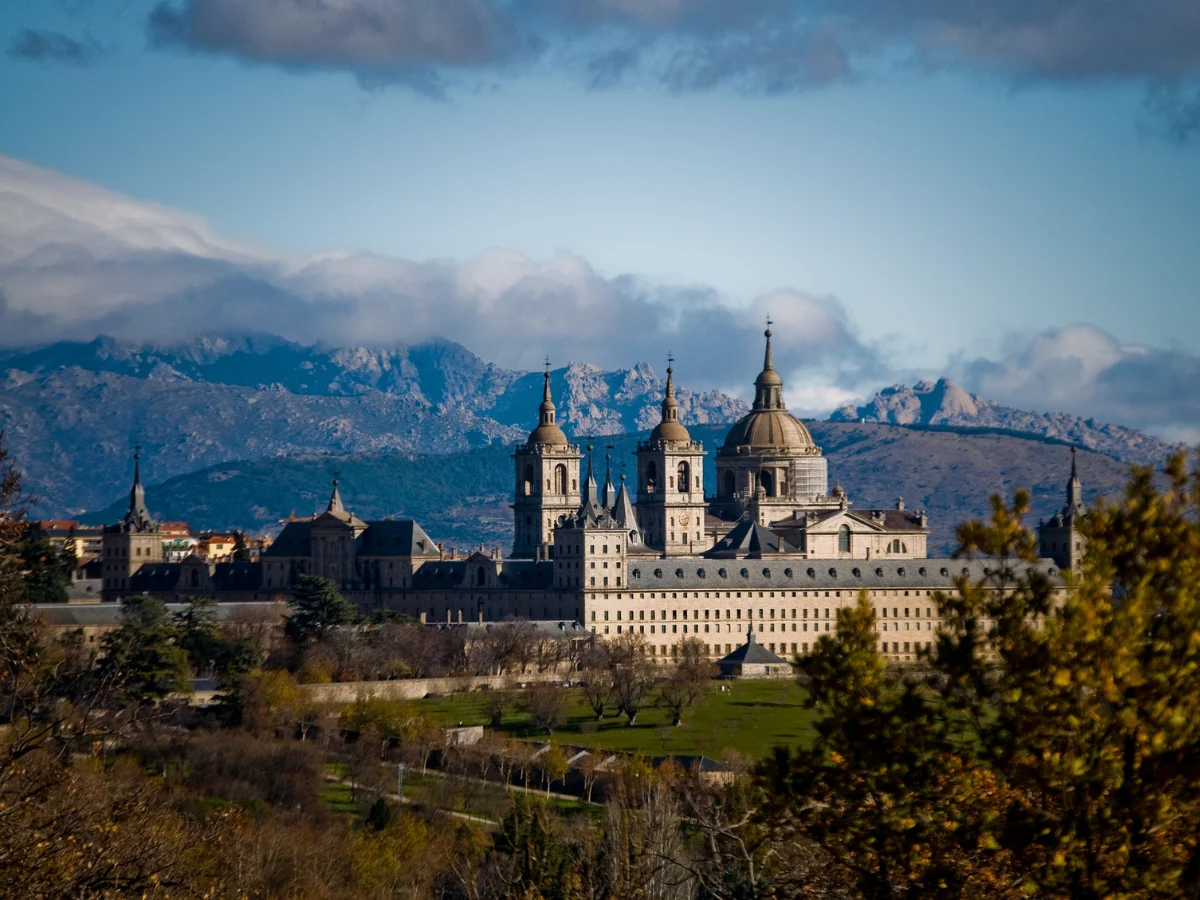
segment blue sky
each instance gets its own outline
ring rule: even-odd
[[[9,0],[0,10],[0,154],[198,217],[222,238],[294,261],[337,250],[453,267],[501,249],[543,266],[564,251],[616,293],[654,292],[655,326],[700,354],[708,345],[674,329],[701,298],[756,320],[766,307],[808,297],[837,322],[820,319],[789,358],[811,407],[894,378],[949,372],[1014,402],[1033,402],[1043,373],[1073,366],[1061,403],[1074,411],[1129,416],[1146,398],[1112,395],[1113,365],[1160,360],[1144,389],[1192,387],[1200,345],[1200,12],[1180,0],[1122,2],[982,0],[968,14],[946,0],[853,0],[840,4],[754,0],[732,6],[711,0],[441,0],[325,0],[325,19],[306,21],[315,5],[294,0]],[[72,311],[14,286],[0,279],[9,306],[70,321]],[[1190,437],[1197,409],[1172,407],[1138,424]],[[534,348],[472,347],[483,356],[521,366],[555,339],[551,329]],[[631,340],[627,359],[610,349],[588,355],[602,365],[630,364],[650,350]],[[831,327],[848,342],[845,358],[812,347]],[[472,346],[473,333],[433,320],[439,330]],[[610,348],[624,333],[618,322],[597,336]],[[567,354],[589,354],[578,339]]]

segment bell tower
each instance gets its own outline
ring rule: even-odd
[[[579,476],[582,455],[576,445],[571,444],[556,421],[556,409],[551,397],[550,362],[546,359],[542,401],[539,407],[539,424],[530,434],[525,444],[516,446],[513,453],[515,479],[514,502],[514,541],[512,556],[528,558],[552,555],[554,528],[578,511],[581,503]]]
[[[692,440],[687,430],[679,421],[679,406],[674,392],[672,358],[668,356],[667,380],[660,421],[646,441],[639,443],[637,450],[638,485],[637,516],[644,545],[670,557],[697,554],[706,550],[704,520],[706,505],[703,484],[703,464],[705,453],[701,443]]]
[[[140,479],[140,445],[135,449],[133,482],[130,491],[129,507],[122,521],[105,527],[102,540],[103,551],[102,568],[103,575],[102,596],[103,600],[115,600],[129,589],[131,578],[142,565],[163,561],[163,538],[159,527],[150,514],[145,503],[145,491]]]
[[[1039,555],[1054,560],[1061,569],[1076,569],[1082,560],[1086,547],[1086,540],[1079,527],[1086,512],[1082,497],[1082,486],[1077,472],[1076,447],[1071,447],[1071,468],[1066,490],[1066,502],[1062,509],[1049,520],[1039,525]]]

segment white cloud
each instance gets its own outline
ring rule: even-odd
[[[966,389],[1004,405],[1041,412],[1066,412],[1145,429],[1174,440],[1183,435],[1196,434],[1200,420],[1200,356],[1124,342],[1093,325],[1076,324],[1042,332],[1015,347],[998,360],[979,359],[963,365],[958,375]]]
[[[565,251],[543,261],[498,248],[461,262],[419,262],[345,250],[299,259],[286,258],[224,240],[200,219],[0,156],[0,342],[9,345],[106,334],[140,340],[180,340],[203,333],[264,331],[302,342],[378,345],[415,342],[434,336],[448,337],[505,366],[535,368],[547,353],[559,364],[581,360],[612,368],[643,360],[658,362],[671,350],[691,385],[710,388],[734,371],[746,372],[743,395],[761,364],[764,320],[768,312],[776,319],[775,360],[781,371],[822,372],[827,381],[861,381],[882,371],[874,350],[861,341],[839,301],[786,289],[740,304],[706,287],[656,284],[634,276],[603,277],[583,257]]]

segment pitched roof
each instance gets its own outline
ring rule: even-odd
[[[764,554],[797,553],[797,549],[788,544],[774,532],[749,519],[744,519],[732,529],[709,551],[705,555],[712,558],[736,556],[758,556]]]
[[[295,521],[287,523],[279,535],[270,546],[261,553],[263,557],[306,557],[311,555],[311,542],[310,531],[311,521]]]
[[[718,665],[722,667],[751,664],[751,665],[760,664],[770,665],[775,664],[785,664],[787,661],[757,642],[753,630],[747,633],[747,642],[738,647],[732,652],[718,661]]]
[[[392,556],[439,557],[440,553],[436,545],[419,524],[412,520],[386,520],[369,522],[359,541],[358,554],[365,556]]]

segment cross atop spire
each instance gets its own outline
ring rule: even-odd
[[[539,426],[549,425],[555,423],[555,408],[551,395],[551,383],[550,360],[547,355],[545,362],[543,393],[542,401],[539,407]]]

